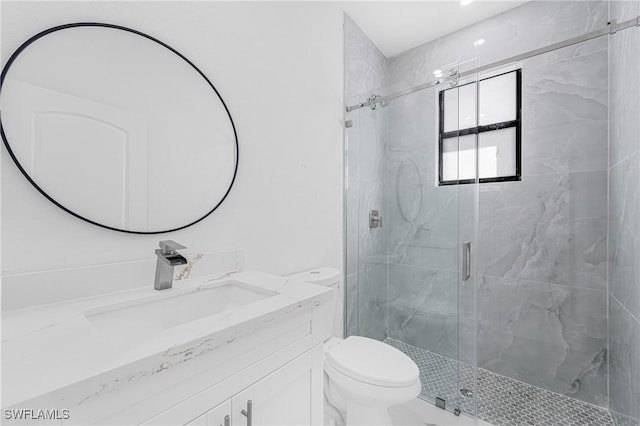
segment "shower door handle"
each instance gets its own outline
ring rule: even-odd
[[[466,281],[470,278],[471,264],[471,242],[468,241],[463,243],[463,262],[462,281]]]

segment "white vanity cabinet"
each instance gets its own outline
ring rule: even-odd
[[[220,404],[203,415],[188,423],[189,426],[231,426],[231,419],[232,401],[230,399]]]
[[[323,367],[313,365],[312,353],[307,353],[281,368],[258,382],[248,390],[248,395],[240,394],[231,402],[243,403],[250,395],[252,402],[252,426],[281,425],[306,425],[317,424],[312,417],[314,413],[311,406],[311,395],[315,389],[321,388],[321,383],[315,383],[314,370]],[[234,408],[233,426],[243,426],[247,425],[244,418],[237,416]]]
[[[322,369],[322,348],[318,346],[289,362],[247,388],[241,391],[187,423],[190,426],[244,426],[293,425],[297,426],[310,425],[321,425],[323,420],[322,409],[323,376]],[[174,422],[180,423],[180,418],[185,418],[186,414],[207,410],[205,397],[201,394],[196,396],[199,401],[197,405],[193,405],[188,401],[145,423],[145,425],[167,424]],[[216,395],[216,389],[204,390],[203,394],[209,393]]]
[[[7,358],[22,366],[21,371],[3,370],[3,409],[31,409],[39,407],[69,411],[69,416],[57,425],[202,425],[225,426],[225,417],[229,416],[229,426],[304,425],[321,425],[323,421],[323,342],[329,335],[326,324],[331,306],[332,290],[327,288],[252,271],[241,271],[218,279],[182,285],[177,294],[151,292],[143,289],[129,294],[117,294],[96,300],[90,299],[2,316],[12,324],[8,329],[3,321],[3,337],[14,335],[3,342],[3,364]],[[163,329],[142,334],[122,324],[127,312],[143,313],[156,303],[174,304],[176,312],[183,298],[204,296],[203,292],[224,287],[262,291],[263,297],[259,300]],[[251,399],[251,424],[243,413]],[[110,316],[99,324],[95,316],[105,312]],[[220,295],[232,299],[238,292]]]

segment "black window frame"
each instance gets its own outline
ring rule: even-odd
[[[439,93],[439,138],[438,155],[439,159],[438,163],[438,186],[468,184],[478,182],[483,183],[517,181],[521,181],[521,149],[522,127],[521,111],[522,91],[522,78],[521,69],[517,69],[498,74],[448,89],[441,90]],[[486,178],[479,178],[478,173],[478,168],[476,163],[476,179],[443,180],[443,141],[446,139],[480,133],[489,131],[493,131],[514,127],[516,130],[516,138],[515,142],[516,146],[516,166],[515,175]],[[508,74],[516,72],[516,119],[511,121],[499,122],[481,126],[477,125],[473,127],[447,132],[444,131],[444,94],[446,91],[456,89],[463,86],[476,83],[476,97],[479,98],[480,88],[480,82],[486,80]],[[475,143],[476,147],[476,154],[478,151],[478,140],[480,139],[476,137]],[[480,121],[476,118],[476,124]]]

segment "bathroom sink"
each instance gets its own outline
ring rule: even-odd
[[[98,331],[123,337],[135,335],[155,333],[206,317],[214,315],[267,298],[277,293],[272,291],[251,287],[245,284],[233,281],[229,281],[208,287],[204,286],[193,289],[174,289],[144,298],[95,308],[84,311],[84,315],[91,325]]]

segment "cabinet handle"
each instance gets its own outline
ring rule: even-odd
[[[241,414],[245,416],[247,418],[247,422],[246,425],[248,426],[252,426],[252,400],[248,400],[247,403],[247,409],[245,410],[246,409],[241,410]]]
[[[224,418],[224,426],[230,426],[230,416],[228,415],[227,414]],[[221,424],[220,426],[222,426]]]

